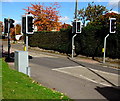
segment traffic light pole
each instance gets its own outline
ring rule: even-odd
[[[74,56],[74,49],[75,51],[74,39],[75,38],[77,34],[75,34],[72,38],[72,59]]]
[[[103,59],[103,63],[105,63],[105,59],[106,47],[106,40],[109,35],[108,33],[107,35],[104,39],[104,52]]]
[[[11,48],[10,41],[10,22],[9,21],[10,19],[8,17],[8,59],[10,59],[10,46]]]

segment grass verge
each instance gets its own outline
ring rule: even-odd
[[[61,101],[62,98],[62,101],[66,101],[70,100],[69,98],[62,93],[56,91],[45,87],[39,84],[38,84],[35,82],[30,78],[26,75],[22,73],[16,71],[9,68],[7,63],[3,62],[5,61],[1,60],[0,61],[2,61],[2,76],[3,74],[2,82],[3,86],[2,84],[2,91],[4,99],[49,99],[47,100],[53,99],[57,99]]]
[[[0,59],[0,99],[2,99],[2,59]]]

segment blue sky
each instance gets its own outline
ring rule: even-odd
[[[2,14],[1,12],[2,18],[0,18],[0,21],[3,21],[4,18],[8,18],[8,17],[13,19],[17,22],[15,23],[20,23],[21,21],[22,14],[23,16],[25,12],[23,9],[25,9],[29,6],[31,6],[31,4],[29,3],[36,3],[38,2],[14,2],[11,0],[11,1],[12,2],[1,2],[2,4]],[[73,20],[75,8],[75,2],[60,2],[58,3],[62,6],[58,9],[59,11],[61,13],[59,13],[61,17],[60,20],[60,21],[64,23],[64,22],[70,24]],[[107,6],[107,9],[111,9],[113,6],[114,10],[113,8],[114,11],[118,11],[118,7],[114,5],[116,3],[111,3],[110,5],[110,2],[95,2],[95,4],[99,4],[102,5]],[[78,9],[85,8],[87,7],[88,2],[79,2],[78,5]],[[46,6],[49,5],[50,2],[44,2],[44,3]],[[10,0],[7,0],[9,1],[10,1]]]

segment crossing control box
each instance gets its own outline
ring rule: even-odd
[[[15,60],[14,65],[16,70],[18,70],[18,71],[28,75],[30,76],[30,68],[28,64],[29,64],[28,61],[29,63],[28,58],[28,52],[26,51],[15,51]]]

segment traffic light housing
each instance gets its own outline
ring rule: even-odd
[[[26,19],[27,17],[27,23],[26,30],[27,34],[33,34],[34,28],[34,27],[33,23],[34,25],[33,20],[34,20],[33,16],[29,15],[27,15]]]
[[[81,26],[82,28],[81,23],[80,21],[75,21],[71,24],[73,25],[72,29],[72,33],[81,33]]]
[[[8,19],[5,18],[4,21],[4,33],[8,33]]]
[[[75,20],[72,24],[72,33],[76,33],[76,23]]]
[[[80,21],[76,21],[76,33],[81,33],[81,22]]]
[[[10,28],[14,28],[14,22],[16,22],[12,19],[10,19],[9,18]]]
[[[110,18],[110,33],[116,33],[116,18]]]
[[[22,19],[22,33],[26,34],[26,16],[23,16]]]

